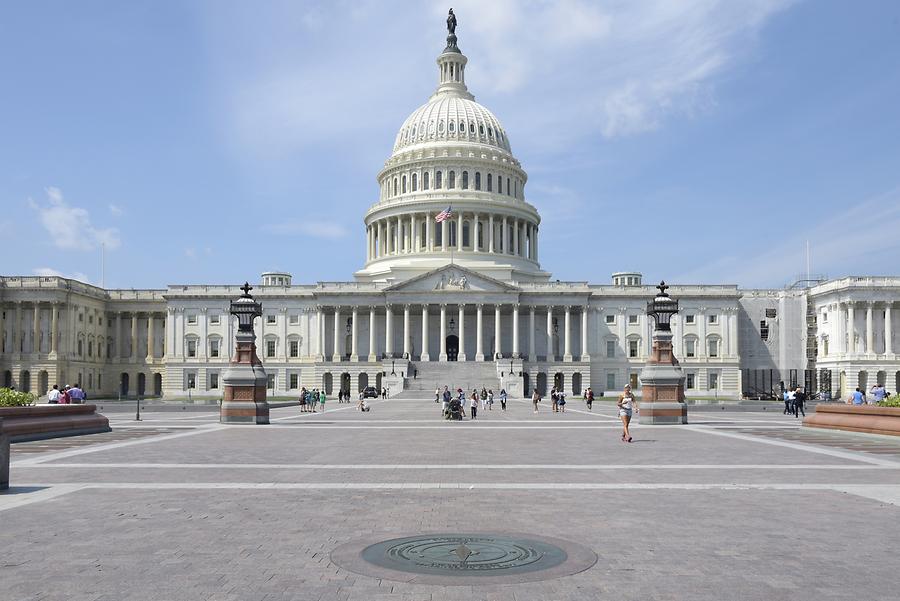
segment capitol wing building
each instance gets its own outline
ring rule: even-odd
[[[301,387],[357,393],[368,386],[389,388],[391,395],[429,396],[437,386],[502,389],[517,397],[556,386],[578,396],[590,385],[594,391],[619,391],[628,382],[640,393],[640,373],[650,351],[651,321],[644,312],[655,291],[637,272],[614,272],[610,283],[559,282],[540,266],[541,214],[526,198],[527,174],[513,154],[508,133],[491,111],[477,103],[465,84],[467,62],[452,33],[437,62],[439,80],[436,92],[401,125],[391,155],[378,175],[378,200],[365,212],[366,261],[351,281],[294,284],[289,273],[264,272],[254,292],[265,313],[256,325],[258,350],[268,374],[269,397],[296,397]],[[241,285],[173,285],[161,290],[107,290],[63,277],[0,277],[0,384],[44,395],[52,384],[81,384],[90,398],[156,396],[172,399],[220,397],[236,329],[227,307]],[[723,398],[756,397],[794,385],[844,395],[855,387],[884,383],[892,391],[900,389],[900,367],[893,310],[900,296],[900,277],[849,277],[783,289],[742,289],[734,285],[672,285],[669,292],[681,302],[681,312],[673,319],[674,351],[684,368],[687,397]]]

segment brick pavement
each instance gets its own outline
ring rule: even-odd
[[[859,437],[811,437],[786,417],[754,414],[695,416],[690,427],[634,427],[636,444],[619,443],[612,408],[595,403],[595,412],[533,413],[525,403],[511,403],[509,413],[487,412],[475,423],[448,424],[436,418],[436,406],[424,400],[378,401],[366,416],[337,403],[324,415],[298,414],[295,408],[275,410],[273,427],[220,427],[209,416],[182,420],[151,413],[157,436],[122,436],[135,423],[116,419],[113,436],[32,452],[13,444],[12,492],[0,497],[0,545],[5,551],[0,570],[0,599],[82,600],[165,599],[431,600],[706,599],[895,599],[892,561],[899,532],[900,462],[881,445],[861,444]],[[329,552],[343,543],[380,533],[386,538],[422,532],[453,531],[524,532],[573,540],[594,550],[601,559],[593,568],[568,577],[516,585],[425,586],[360,576],[330,563]]]

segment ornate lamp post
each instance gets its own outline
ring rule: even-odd
[[[266,399],[267,375],[257,354],[253,324],[255,317],[262,317],[262,306],[250,295],[251,286],[246,282],[242,288],[243,294],[231,302],[230,313],[238,319],[238,329],[235,335],[236,343],[234,355],[223,375],[224,395],[220,410],[220,423],[269,424],[269,409]]]
[[[671,319],[678,311],[678,301],[670,297],[666,291],[668,287],[663,280],[658,287],[659,291],[647,305],[646,313],[655,321],[655,327],[652,337],[652,349],[645,366],[641,371],[642,397],[640,407],[639,424],[687,424],[687,407],[684,401],[684,376],[683,371],[673,353]]]

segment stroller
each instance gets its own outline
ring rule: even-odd
[[[450,403],[444,415],[445,419],[453,421],[462,421],[461,407],[460,403],[457,399],[453,399]]]

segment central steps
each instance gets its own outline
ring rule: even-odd
[[[453,391],[460,387],[469,394],[474,388],[480,391],[483,387],[493,391],[495,395],[499,393],[500,382],[495,361],[480,362],[476,361],[449,361],[447,362],[410,362],[408,374],[416,373],[416,377],[406,377],[404,392],[398,394],[396,398],[418,398],[423,397],[432,398],[437,387],[442,390],[445,385]]]

